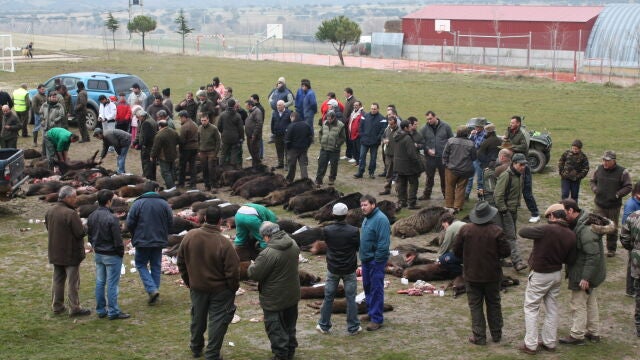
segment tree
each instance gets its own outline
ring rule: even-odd
[[[344,67],[343,51],[348,43],[352,43],[357,44],[360,38],[361,30],[358,24],[342,15],[331,19],[323,21],[315,35],[316,39],[320,41],[329,41],[337,52],[341,63]]]
[[[127,26],[129,32],[134,33],[140,33],[142,38],[142,43],[143,51],[145,51],[145,37],[146,33],[150,32],[155,30],[157,25],[156,21],[152,18],[144,15],[139,15],[134,18]]]
[[[115,43],[115,33],[119,28],[120,27],[119,22],[117,19],[116,20],[110,11],[107,17],[107,18],[107,19],[104,23],[105,27],[110,31],[112,32],[112,36],[113,46],[114,50],[116,48]]]
[[[174,23],[178,24],[178,29],[176,33],[180,34],[182,38],[182,52],[184,55],[185,49],[185,38],[189,33],[193,32],[194,28],[190,28],[187,23],[183,9],[180,9],[179,15],[175,18]]]

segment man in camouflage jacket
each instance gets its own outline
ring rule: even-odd
[[[578,197],[581,180],[589,173],[589,162],[586,154],[582,150],[583,143],[579,140],[575,140],[571,145],[571,149],[564,152],[558,162],[558,168],[561,179],[561,198],[563,199],[570,198],[578,202]]]

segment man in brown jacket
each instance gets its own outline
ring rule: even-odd
[[[58,203],[47,211],[45,218],[45,225],[48,231],[48,255],[50,264],[54,267],[52,286],[52,306],[54,314],[63,314],[66,310],[64,303],[65,282],[68,282],[68,298],[70,306],[69,316],[85,316],[90,314],[91,310],[80,307],[80,302],[78,294],[80,282],[79,271],[80,263],[85,259],[84,240],[85,232],[79,216],[75,210],[76,196],[76,190],[70,186],[63,186],[58,193]]]
[[[258,108],[253,100],[248,100],[245,102],[246,108],[249,114],[245,122],[245,129],[247,140],[247,147],[251,156],[252,162],[252,166],[256,166],[261,164],[260,153],[260,145],[262,138],[263,119],[264,117],[262,111]]]
[[[227,103],[227,107],[225,111],[223,111],[218,120],[217,127],[221,136],[220,165],[230,164],[234,169],[238,169],[241,167],[242,155],[242,145],[244,138],[244,125],[242,120],[235,108],[236,104],[234,99],[229,99]]]
[[[454,253],[464,264],[463,271],[471,317],[473,335],[469,337],[469,342],[478,345],[486,345],[486,321],[488,323],[493,342],[501,342],[503,322],[500,292],[502,273],[500,259],[510,255],[510,246],[501,228],[492,222],[498,210],[485,201],[480,201],[470,213],[469,217],[472,223],[465,225],[459,230],[454,246]],[[483,308],[486,301],[487,315],[486,320]]]
[[[519,236],[535,241],[528,262],[531,270],[525,292],[524,309],[526,330],[523,344],[519,347],[520,351],[526,354],[535,354],[539,348],[548,351],[554,351],[557,343],[557,329],[559,317],[557,304],[562,278],[562,264],[572,265],[575,261],[576,253],[576,236],[568,225],[566,212],[562,204],[553,204],[544,213],[549,223],[520,229]],[[541,331],[541,340],[539,343],[538,330],[538,318],[540,306],[544,302],[545,312],[543,324]]]
[[[179,163],[180,170],[179,175],[178,186],[184,187],[185,183],[187,165],[189,167],[190,183],[191,189],[195,189],[197,181],[196,158],[198,154],[198,128],[195,122],[189,118],[188,112],[183,110],[179,112],[178,116],[181,123],[180,132],[180,152]]]
[[[222,235],[219,227],[220,217],[220,211],[218,207],[212,206],[206,209],[205,224],[200,228],[190,230],[185,236],[178,251],[177,264],[182,278],[186,286],[190,288],[190,294],[192,303],[191,314],[191,334],[190,347],[194,357],[201,357],[204,346],[204,332],[208,329],[209,338],[205,352],[205,359],[222,359],[220,352],[221,346],[228,327],[232,320],[236,309],[234,302],[235,294],[239,287],[239,259],[232,243]]]
[[[157,161],[160,167],[161,175],[165,183],[165,187],[169,189],[174,187],[175,161],[177,157],[177,152],[176,147],[180,140],[180,138],[176,131],[168,127],[167,122],[163,120],[158,122],[159,131],[154,138],[150,156],[153,162]]]

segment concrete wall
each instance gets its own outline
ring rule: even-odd
[[[453,62],[461,64],[493,66],[502,66],[526,68],[526,67],[535,68],[542,70],[546,69],[551,70],[555,65],[555,69],[572,70],[574,66],[574,55],[580,65],[584,52],[564,51],[538,50],[531,50],[530,53],[525,49],[510,49],[502,48],[498,50],[497,48],[470,47],[459,47],[457,59],[455,55],[455,47],[451,46],[403,45],[403,58],[414,60],[440,62]]]

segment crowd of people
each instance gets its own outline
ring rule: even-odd
[[[315,185],[322,186],[329,167],[328,185],[335,185],[341,159],[356,166],[355,179],[376,178],[378,149],[384,162],[382,195],[396,193],[398,208],[420,209],[419,201],[433,200],[436,172],[447,213],[441,219],[446,234],[438,258],[455,274],[464,273],[472,326],[471,344],[486,345],[486,323],[493,341],[501,342],[503,325],[500,298],[501,269],[506,263],[519,272],[530,268],[524,303],[526,333],[520,351],[531,355],[540,350],[554,351],[557,343],[574,344],[600,340],[597,287],[606,279],[606,257],[616,257],[619,219],[624,196],[633,193],[623,207],[621,244],[629,252],[626,295],[636,298],[635,326],[640,337],[640,182],[633,187],[629,171],[616,163],[616,153],[608,149],[589,180],[596,199],[593,215],[578,205],[581,181],[591,172],[582,141],[576,139],[558,160],[562,200],[550,206],[544,213],[547,223],[517,229],[520,199],[524,198],[533,225],[541,220],[533,190],[532,173],[527,161],[528,145],[520,116],[512,116],[504,136],[496,135],[496,125],[481,117],[454,130],[431,110],[425,113],[426,123],[420,128],[416,117],[401,118],[392,103],[382,115],[379,103],[372,102],[367,113],[351,87],[344,88],[344,103],[331,91],[319,108],[310,80],[303,78],[295,95],[287,86],[282,76],[267,97],[271,112],[269,143],[274,143],[278,169],[287,169],[286,179],[293,183],[299,166],[301,178],[308,178],[309,147],[317,140],[319,151]],[[197,187],[196,159],[200,159],[206,191],[219,186],[221,170],[241,168],[245,141],[252,166],[262,165],[264,154],[263,130],[267,112],[256,93],[241,102],[216,78],[195,93],[189,92],[174,107],[169,90],[154,86],[148,96],[134,83],[129,94],[121,93],[118,98],[100,96],[99,125],[92,134],[102,145],[99,163],[111,152],[117,153],[117,173],[125,173],[129,148],[139,149],[143,176],[155,181],[158,165],[165,187]],[[237,233],[233,244],[220,235],[220,210],[208,208],[203,226],[186,234],[178,254],[178,266],[184,282],[190,289],[192,305],[191,348],[194,355],[218,360],[223,337],[235,311],[234,294],[238,287],[238,261],[252,258],[247,276],[259,282],[265,326],[275,359],[292,359],[297,348],[296,329],[299,296],[298,246],[276,223],[278,217],[262,205],[244,204],[236,215]],[[360,230],[344,222],[347,206],[338,202],[333,208],[334,222],[324,227],[327,238],[327,279],[324,304],[315,330],[328,335],[332,328],[330,308],[340,279],[344,284],[347,301],[347,332],[354,336],[362,331],[361,322],[368,322],[366,329],[373,332],[383,327],[384,276],[390,248],[390,224],[371,195],[365,195],[360,203],[365,219]],[[70,143],[91,141],[84,122],[79,120],[79,135],[69,132],[66,120],[71,113],[83,120],[88,102],[83,82],[77,83],[78,101],[71,110],[70,96],[63,86],[46,94],[43,84],[30,100],[24,83],[11,95],[0,93],[2,112],[1,146],[16,147],[19,132],[28,137],[29,110],[34,114],[33,145],[37,147],[38,133],[43,132],[43,147],[51,166],[67,162]],[[78,304],[79,266],[85,255],[81,245],[85,232],[74,210],[75,189],[66,186],[59,192],[59,203],[47,212],[46,222],[49,233],[49,260],[54,265],[53,312],[64,313],[64,288],[67,281],[71,317],[90,314]],[[98,193],[99,209],[88,218],[87,234],[96,254],[96,311],[99,317],[124,320],[130,316],[117,306],[119,272],[124,250],[119,227],[109,209],[113,193],[105,189]],[[151,306],[157,303],[160,295],[160,260],[171,223],[171,209],[154,191],[137,198],[128,213],[127,224],[136,251],[135,262]],[[571,329],[569,335],[557,340],[558,305],[564,265],[571,294]],[[368,314],[359,320],[355,302],[357,258],[361,264]],[[455,218],[472,194],[474,179],[478,201],[472,208],[468,225]],[[530,257],[525,262],[517,245],[517,237],[534,240]],[[539,340],[537,321],[541,304],[545,307],[545,320]],[[422,195],[418,196],[421,173],[427,175]],[[205,348],[203,333],[209,328],[209,341]]]

